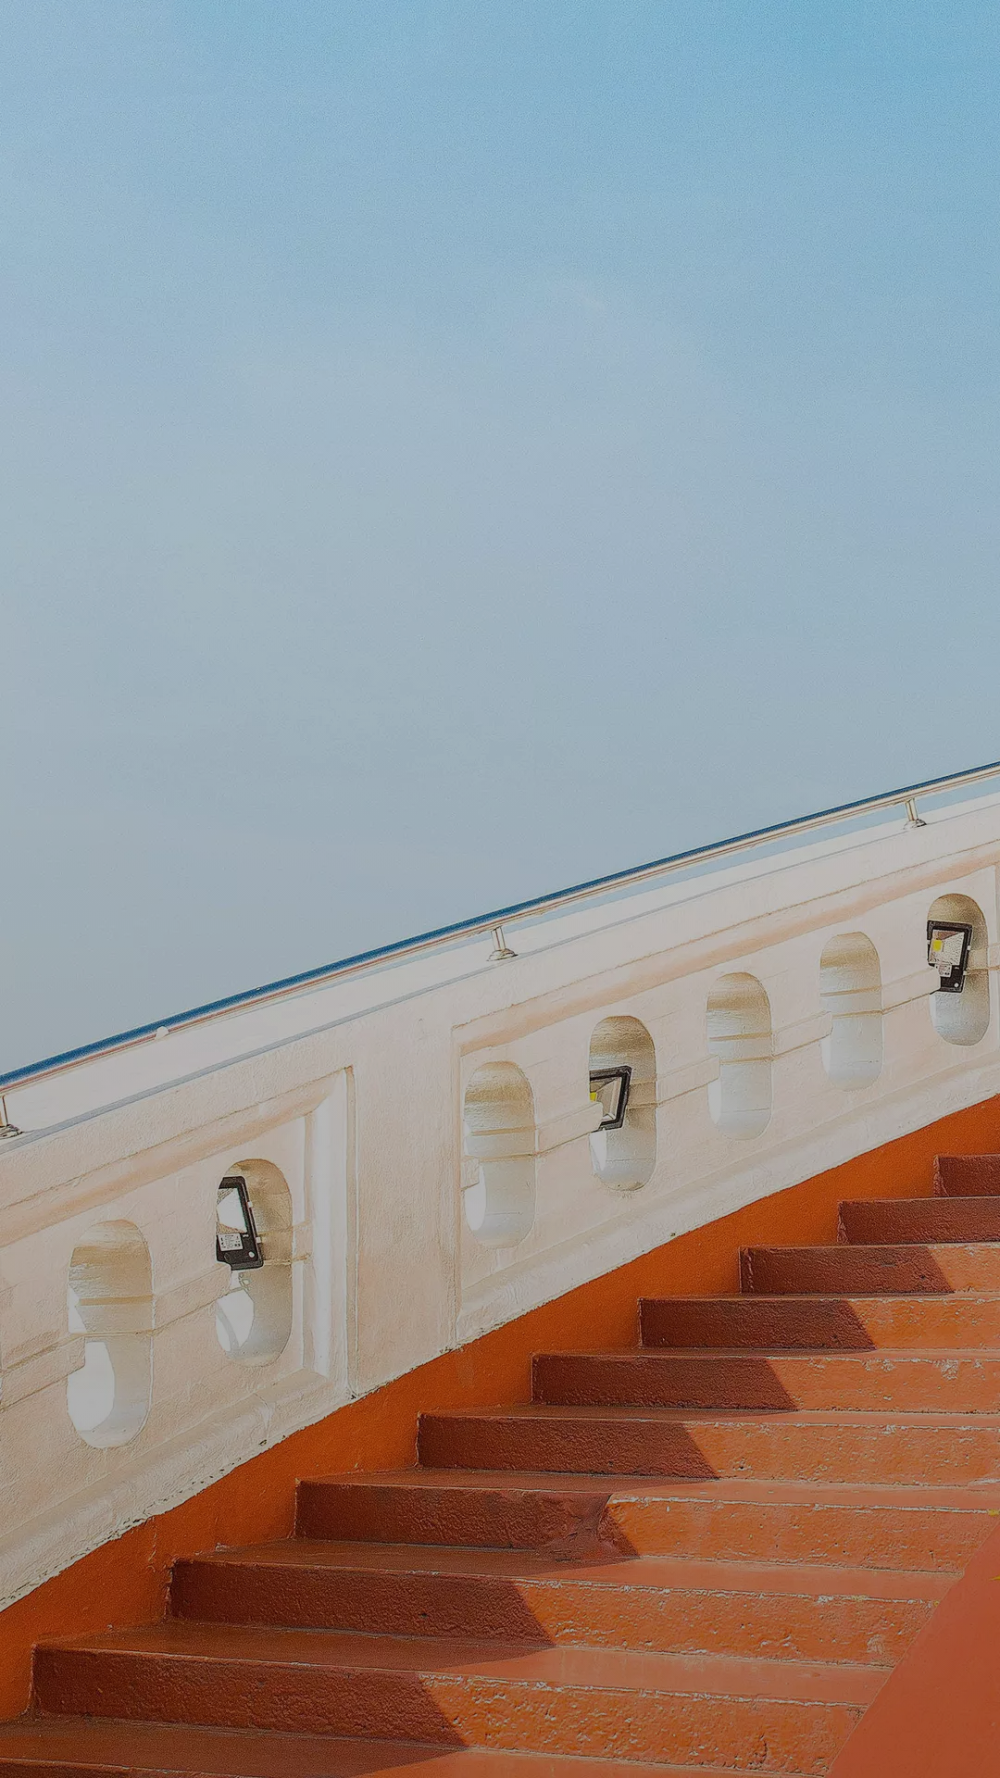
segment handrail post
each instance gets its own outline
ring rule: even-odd
[[[906,830],[913,830],[925,827],[927,823],[920,817],[917,808],[915,796],[911,796],[905,799],[905,806],[908,819],[906,825]]]
[[[517,953],[507,946],[502,924],[498,925],[491,929],[495,947],[490,956],[491,961],[509,960],[516,958]]]

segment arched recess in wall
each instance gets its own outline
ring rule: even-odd
[[[972,934],[968,967],[962,992],[958,994],[935,992],[930,997],[931,1018],[936,1032],[948,1043],[968,1046],[980,1041],[990,1026],[990,992],[987,962],[988,936],[985,916],[975,900],[961,894],[947,894],[936,899],[928,911],[928,919],[972,925]]]
[[[292,1207],[290,1191],[280,1169],[268,1161],[254,1159],[237,1163],[227,1170],[226,1180],[243,1179],[264,1264],[254,1269],[234,1269],[229,1290],[216,1304],[216,1325],[219,1342],[230,1357],[242,1363],[258,1365],[272,1362],[281,1355],[291,1335],[293,1315],[292,1254]],[[231,1226],[232,1186],[220,1182],[217,1212],[220,1229]]]
[[[484,1064],[474,1072],[466,1088],[463,1110],[465,1156],[477,1163],[472,1182],[463,1188],[464,1214],[473,1236],[484,1245],[502,1247],[516,1245],[530,1232],[535,1216],[535,1128],[533,1096],[527,1078],[515,1064],[502,1061]]]
[[[613,1016],[603,1019],[594,1030],[590,1044],[589,1065],[591,1076],[621,1069],[629,1070],[626,1106],[622,1127],[598,1130],[589,1137],[593,1167],[601,1181],[624,1191],[644,1187],[653,1173],[656,1157],[655,1050],[651,1034],[639,1020],[629,1016]]]
[[[770,1120],[772,1103],[772,1030],[769,1000],[762,983],[749,973],[736,972],[719,977],[709,994],[707,1012],[708,1050],[720,1060],[720,1075],[708,1088],[710,1114],[720,1131],[735,1138],[745,1139],[761,1135]]]
[[[845,1090],[856,1090],[871,1084],[881,1073],[883,1058],[881,979],[878,951],[863,933],[854,932],[833,937],[824,947],[820,960],[820,993],[823,1009],[832,1015],[831,1033],[821,1041],[821,1053],[825,1070],[832,1083]]]
[[[137,1435],[149,1415],[152,1386],[152,1274],[149,1250],[139,1228],[127,1221],[109,1221],[95,1225],[74,1250],[70,1263],[68,1293],[70,1333],[84,1333],[84,1365],[67,1378],[67,1407],[75,1429],[87,1443],[100,1449],[124,1444]]]

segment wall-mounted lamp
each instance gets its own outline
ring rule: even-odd
[[[965,983],[973,930],[971,924],[930,920],[927,925],[928,951],[928,964],[937,970],[939,977],[939,991],[949,993],[961,993]]]
[[[224,1177],[218,1189],[216,1255],[218,1260],[237,1270],[255,1269],[264,1266],[264,1256],[261,1250],[246,1184],[242,1177],[233,1175]]]
[[[590,1098],[592,1103],[600,1103],[602,1110],[602,1117],[598,1129],[603,1130],[619,1129],[623,1126],[628,1103],[632,1069],[628,1064],[613,1069],[590,1072]]]

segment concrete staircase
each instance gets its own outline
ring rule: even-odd
[[[663,1778],[826,1773],[869,1704],[1000,1512],[1000,1156],[940,1160],[934,1198],[843,1203],[837,1246],[746,1250],[740,1296],[642,1301],[637,1351],[537,1357],[530,1405],[422,1416],[417,1469],[301,1482],[294,1539],[179,1562],[166,1623],[42,1646],[35,1657],[36,1714],[0,1731],[0,1772],[233,1775],[258,1778],[351,1778],[406,1766],[450,1778],[608,1778],[647,1767]]]

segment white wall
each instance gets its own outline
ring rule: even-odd
[[[994,796],[935,817],[920,831],[893,825],[508,931],[518,960],[492,965],[483,940],[176,1033],[8,1095],[8,1114],[27,1134],[0,1144],[0,1585],[4,1604],[130,1524],[172,1506],[269,1444],[436,1354],[689,1229],[1000,1090],[996,995],[1000,802]],[[83,1364],[85,1333],[71,1330],[66,1291],[73,1254],[97,1223],[131,1223],[150,1249],[152,1286],[148,1303],[97,1301],[91,1327],[152,1345],[152,1381],[146,1422],[125,1442],[101,1446],[80,1435],[67,1412],[67,1376]],[[232,1277],[214,1258],[215,1189],[227,1170],[256,1160],[278,1169],[290,1192],[290,1227],[263,1237],[270,1267],[290,1267],[291,1330],[281,1355],[261,1365],[226,1356],[215,1332],[215,1301]],[[462,1102],[468,1082],[486,1062],[511,1063],[529,1083],[535,1134],[511,1152],[533,1172],[535,1219],[516,1246],[483,1245],[466,1224],[461,1201],[484,1162],[509,1160],[502,1127],[465,1145]],[[655,1081],[637,1082],[636,1112],[656,1116],[655,1167],[641,1189],[620,1190],[595,1175],[588,1070],[593,1028],[611,1014],[641,1020],[655,1045]],[[772,1114],[763,1134],[740,1140],[712,1121],[709,1090],[720,1064],[709,1048],[705,1008],[721,975],[752,974],[767,992],[773,1029]],[[845,1091],[823,1067],[831,1019],[821,1003],[820,958],[831,937],[861,932],[879,953],[884,1066],[871,1085]],[[973,1045],[949,1043],[931,1021],[924,922],[941,894],[969,896],[983,912],[992,1010],[986,1034]]]

